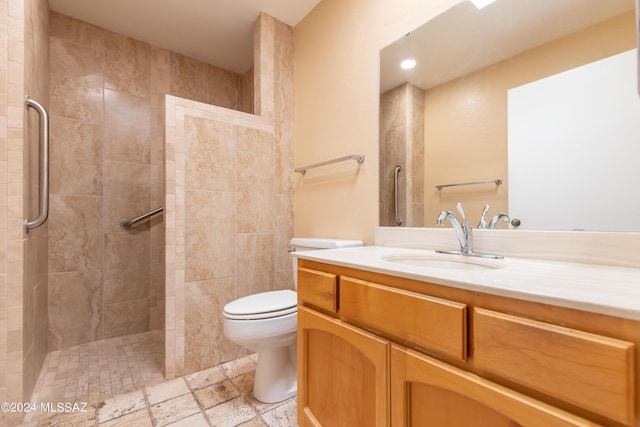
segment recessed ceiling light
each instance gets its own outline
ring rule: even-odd
[[[472,3],[479,9],[481,9],[490,4],[494,2],[496,0],[471,0]]]
[[[405,59],[407,60],[402,61],[400,65],[402,69],[411,69],[415,67],[416,65],[416,61],[413,59]]]

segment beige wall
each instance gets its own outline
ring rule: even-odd
[[[303,177],[297,174],[295,186],[295,236],[334,237],[362,239],[369,244],[373,242],[374,227],[378,225],[379,210],[378,183],[379,50],[457,2],[457,0],[397,0],[323,0],[295,28],[296,149],[295,162],[297,167],[351,154],[365,153],[366,161],[360,168],[353,162],[311,170]]]
[[[427,91],[425,99],[425,225],[435,227],[435,219],[443,209],[454,210],[456,202],[462,201],[467,215],[474,226],[478,223],[484,203],[491,206],[488,217],[508,210],[507,141],[507,90],[611,55],[632,49],[636,46],[635,31],[635,15],[632,11],[612,19],[551,42]],[[441,184],[494,179],[503,178],[503,185],[488,184],[450,188],[437,191],[435,185]]]
[[[340,170],[320,169],[314,174],[308,173],[306,177],[296,176],[295,235],[326,236],[364,239],[366,243],[373,243],[373,228],[378,224],[378,136],[379,50],[456,3],[452,0],[410,1],[324,0],[295,27],[296,97],[296,167],[359,152],[366,154],[367,160],[361,168],[346,164]],[[433,212],[426,210],[433,200],[433,182],[425,184],[425,227],[435,223]],[[498,209],[507,192],[504,185],[498,195],[489,201]],[[487,174],[494,172],[506,176],[501,162],[495,160]],[[475,213],[487,198],[481,197],[468,209],[479,217],[480,212]],[[482,154],[494,159],[502,157],[503,153],[484,149]],[[446,202],[455,204],[458,194]],[[449,158],[444,164],[450,166],[455,163]],[[429,135],[429,124],[424,131]],[[480,150],[485,144],[478,144]]]
[[[263,14],[254,26],[255,116],[176,97],[167,97],[166,128],[166,285],[167,305],[165,335],[165,377],[170,378],[210,367],[247,353],[225,337],[223,329],[223,306],[236,298],[260,292],[293,288],[292,264],[287,249],[293,230],[293,29]]]

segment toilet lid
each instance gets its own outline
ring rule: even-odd
[[[297,293],[290,290],[279,290],[250,295],[233,301],[224,306],[224,316],[230,319],[248,320],[269,318],[282,316],[296,312],[297,308]]]

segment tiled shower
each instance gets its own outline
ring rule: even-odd
[[[8,374],[0,379],[0,398],[11,401],[28,400],[47,352],[86,343],[154,330],[164,331],[167,377],[192,372],[242,354],[239,348],[229,349],[221,329],[221,307],[228,301],[253,291],[292,287],[291,267],[286,250],[293,228],[293,34],[292,29],[263,14],[254,25],[254,67],[242,76],[48,10],[44,1],[11,2],[0,0],[0,33],[4,30],[10,43],[0,49],[0,69],[7,77],[5,86],[0,87],[0,96],[7,100],[8,109],[0,108],[0,120],[6,121],[7,132],[0,162],[0,180],[7,183],[7,194],[1,194],[2,215],[6,217],[6,253],[0,255],[0,363]],[[205,121],[214,110],[218,124],[243,122],[230,144],[234,144],[232,183],[245,182],[238,187],[210,191],[203,205],[197,202],[204,193],[196,189],[185,201],[184,188],[168,185],[185,176],[174,160],[185,160],[181,153],[164,149],[177,137],[165,123],[166,94],[172,95],[176,105],[184,102]],[[24,217],[37,209],[33,142],[37,137],[37,121],[24,110],[23,92],[41,101],[50,112],[50,215],[46,225],[25,235],[21,225]],[[194,235],[204,229],[220,248],[235,249],[220,259],[212,252],[210,262],[249,267],[201,277],[192,275],[194,261],[185,264],[184,259],[193,260],[204,251],[190,243]],[[221,197],[234,199],[233,210],[216,231],[203,221],[220,208],[211,202]],[[165,214],[125,232],[119,222],[166,204]],[[218,159],[207,158],[200,180],[217,180]],[[242,129],[248,129],[247,144],[238,143]],[[251,212],[262,215],[251,225]],[[261,136],[250,132],[257,128],[267,131]],[[221,142],[210,137],[201,144]],[[197,360],[184,355],[198,353]]]
[[[380,161],[380,200],[379,223],[384,226],[424,227],[424,148],[425,132],[423,123],[425,99],[425,95],[423,90],[409,83],[405,83],[380,95],[380,132],[379,137]],[[395,170],[397,166],[401,167],[397,174]],[[397,195],[395,182],[397,176]]]
[[[164,234],[161,218],[125,231],[118,226],[122,219],[135,217],[164,204],[164,133],[163,122],[164,94],[168,93],[239,109],[242,99],[241,76],[56,13],[52,13],[50,46],[51,140],[51,216],[49,231],[49,350],[92,341],[162,328],[164,321]]]

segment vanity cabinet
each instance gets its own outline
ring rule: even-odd
[[[485,427],[550,426],[640,426],[637,393],[639,364],[635,349],[640,343],[640,322],[464,290],[446,286],[301,259],[299,263],[298,376],[298,421],[301,426]]]
[[[300,358],[298,368],[298,396],[298,423],[301,427],[314,426],[362,426],[383,427],[388,425],[388,380],[387,371],[390,342],[348,324],[300,306],[298,312],[298,353]]]

